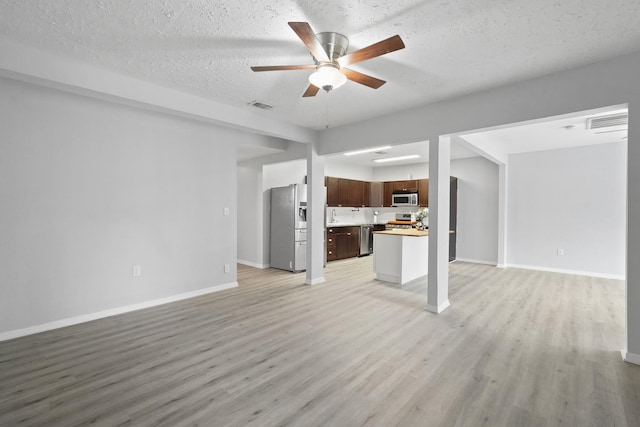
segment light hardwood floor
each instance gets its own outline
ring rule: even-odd
[[[620,361],[624,335],[624,283],[617,281],[455,262],[450,269],[450,308],[438,316],[425,311],[425,280],[419,280],[402,287],[386,285],[373,279],[371,257],[333,262],[325,270],[326,283],[311,287],[303,285],[304,275],[239,266],[239,288],[0,343],[0,426],[130,425],[135,426],[523,426],[640,426],[640,367]]]

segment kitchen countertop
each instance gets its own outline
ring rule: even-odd
[[[394,235],[401,236],[420,237],[429,236],[429,230],[419,230],[411,228],[406,229],[393,229],[381,231],[375,231],[374,234],[379,234]]]
[[[414,228],[409,229],[392,229],[381,231],[375,231],[372,233],[377,234],[396,235],[399,236],[420,237],[429,236],[429,230],[418,230]],[[452,234],[455,232],[451,229],[448,233]]]
[[[388,222],[380,222],[376,223],[368,222],[364,223],[348,222],[335,222],[333,223],[328,223],[327,222],[326,227],[341,227],[352,226],[373,225],[384,225]]]

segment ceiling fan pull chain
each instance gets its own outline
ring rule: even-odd
[[[328,91],[324,96],[326,100],[325,103],[325,114],[326,120],[325,129],[328,129],[329,127],[329,100]]]

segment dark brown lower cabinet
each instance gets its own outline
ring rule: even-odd
[[[332,231],[335,229],[330,228],[327,229],[326,244],[326,260],[331,261],[336,260],[336,234]]]
[[[327,229],[327,261],[349,258],[358,256],[359,252],[359,237],[360,227],[356,226],[349,226],[345,227],[331,227]]]

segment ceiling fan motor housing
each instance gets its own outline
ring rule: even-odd
[[[341,34],[334,32],[324,32],[316,34],[316,37],[332,62],[335,62],[339,58],[345,55],[349,46],[349,41],[347,37]],[[314,61],[318,64],[318,62],[314,57]]]

